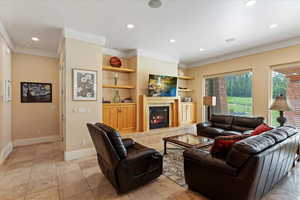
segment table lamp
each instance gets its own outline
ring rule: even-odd
[[[212,106],[216,106],[216,97],[214,96],[204,96],[203,99],[203,105],[207,107],[207,113],[208,119],[210,122],[211,116],[211,108]]]
[[[286,98],[286,97],[281,94],[281,95],[276,97],[273,103],[270,108],[270,110],[275,110],[279,111],[280,115],[277,119],[277,122],[281,125],[279,126],[284,126],[287,120],[284,116],[284,111],[292,111],[292,109],[289,104]]]

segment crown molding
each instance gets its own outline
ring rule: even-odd
[[[73,29],[68,28],[64,28],[63,33],[64,38],[70,38],[79,40],[104,46],[106,42],[106,38],[104,36],[81,32]]]
[[[278,42],[260,46],[253,48],[241,51],[223,55],[206,59],[204,59],[201,61],[194,63],[189,64],[188,63],[187,68],[199,67],[205,65],[219,62],[237,58],[265,52],[268,51],[284,48],[300,44],[300,37],[296,37],[294,38]]]
[[[27,54],[32,55],[48,57],[57,58],[58,56],[56,52],[49,51],[45,50],[38,49],[34,49],[23,47],[17,46],[14,48],[14,52],[17,53]]]
[[[104,48],[103,53],[104,54],[105,54],[109,55],[123,58],[127,58],[128,57],[128,53],[125,51],[118,50],[109,48]]]
[[[7,44],[9,48],[13,50],[14,48],[14,46],[4,26],[2,22],[0,20],[0,34],[3,38]]]
[[[179,58],[166,55],[163,55],[159,53],[149,51],[141,49],[137,49],[137,55],[140,56],[147,57],[163,61],[169,62],[176,63],[178,64],[179,62]]]

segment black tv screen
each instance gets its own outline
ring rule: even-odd
[[[177,77],[168,76],[160,75],[156,75],[150,74],[149,77],[148,91],[148,95],[154,97],[176,97],[177,95]]]

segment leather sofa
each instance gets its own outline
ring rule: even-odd
[[[243,116],[223,115],[219,115],[213,114],[210,121],[208,122],[201,123],[197,124],[197,134],[200,136],[208,137],[210,138],[214,138],[218,136],[239,135],[244,134],[248,134],[261,124],[265,122],[263,117],[247,117]]]
[[[162,174],[162,155],[155,150],[144,146],[135,142],[131,139],[122,139],[116,130],[104,124],[98,123],[94,125],[89,123],[87,125],[93,142],[96,149],[98,161],[101,170],[114,187],[119,193],[123,193],[142,185],[158,177]]]
[[[259,200],[275,186],[282,178],[286,176],[292,167],[296,157],[299,144],[299,131],[295,128],[287,126],[271,130],[256,136],[252,136],[235,143],[227,155],[224,159],[213,158],[210,153],[195,149],[191,149],[184,152],[184,170],[186,182],[191,190],[197,191],[211,199],[218,200],[230,199],[231,200]]]

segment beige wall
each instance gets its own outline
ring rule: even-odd
[[[13,98],[12,102],[13,106],[12,119],[12,133],[14,142],[19,140],[44,137],[49,136],[58,136],[59,132],[59,72],[58,59],[46,57],[14,53],[12,61],[13,63],[12,73],[13,83]],[[20,82],[35,82],[52,83],[52,103],[21,103],[20,90]]]
[[[191,88],[195,90],[193,94],[194,99],[196,99],[198,105],[202,105],[202,98],[204,94],[204,77],[206,76],[215,75],[223,73],[234,72],[244,70],[252,70],[253,74],[253,115],[259,116],[263,116],[269,121],[269,106],[271,102],[271,70],[272,66],[279,65],[283,65],[287,63],[295,62],[300,61],[300,45],[299,45],[286,48],[275,50],[234,59],[189,69],[188,73],[197,79],[191,82]],[[198,121],[203,121],[203,109],[201,106],[198,113]]]
[[[7,51],[8,47],[5,41],[2,38],[0,34],[0,165],[4,157],[1,157],[7,152],[4,152],[11,141],[11,102],[8,102],[4,100],[5,86],[5,80],[11,80],[11,53]]]
[[[66,84],[64,89],[66,95],[65,122],[65,131],[64,135],[65,141],[65,149],[67,157],[66,160],[70,158],[68,152],[83,149],[87,149],[94,148],[88,132],[86,125],[87,122],[93,123],[101,121],[102,117],[102,99],[101,95],[102,91],[102,83],[101,79],[102,75],[102,51],[103,47],[99,45],[81,41],[69,38],[65,38],[65,46],[64,50],[65,54],[65,76]],[[74,69],[92,70],[98,72],[98,96],[97,101],[73,101],[72,96],[72,70]],[[79,109],[85,112],[78,112]]]

